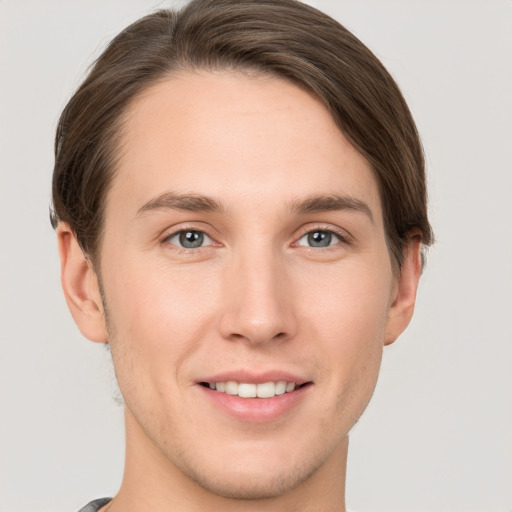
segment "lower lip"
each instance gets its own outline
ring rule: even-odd
[[[233,417],[239,421],[250,423],[265,423],[275,421],[288,413],[300,404],[312,387],[312,384],[307,384],[290,392],[269,398],[242,398],[237,395],[230,395],[223,392],[219,392],[203,386],[199,385],[198,386],[208,399],[224,412]]]

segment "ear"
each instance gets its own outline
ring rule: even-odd
[[[399,275],[395,277],[396,282],[393,290],[392,301],[388,314],[385,339],[385,346],[393,343],[409,324],[413,314],[415,303],[418,284],[422,268],[421,245],[421,236],[417,233],[411,233],[408,239],[407,244],[404,250],[404,256]]]
[[[86,258],[74,234],[68,224],[62,222],[57,226],[58,245],[61,264],[61,282],[66,300],[71,313],[81,333],[91,341],[104,343],[108,341],[108,337],[99,284],[97,275],[90,260]]]

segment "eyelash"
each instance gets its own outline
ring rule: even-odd
[[[204,249],[210,246],[222,246],[218,243],[203,230],[191,227],[189,228],[185,227],[164,236],[160,240],[160,244],[165,245],[170,245],[174,246],[175,250],[186,253],[194,252],[200,249]],[[318,225],[303,232],[291,246],[302,246],[298,244],[299,241],[310,234],[319,232],[335,236],[339,240],[337,243],[322,247],[303,246],[311,249],[328,249],[336,246],[339,244],[350,245],[350,237],[346,234],[334,229],[319,225]],[[211,243],[205,246],[200,246],[196,248],[186,248],[170,242],[171,239],[185,232],[192,232],[201,234],[209,239]]]
[[[323,233],[333,235],[338,238],[339,241],[337,243],[319,248],[325,249],[329,249],[341,244],[347,245],[350,244],[350,240],[347,234],[335,229],[321,225],[317,225],[307,230],[300,235],[297,240],[293,245],[298,245],[298,242],[303,238],[313,233]],[[315,247],[305,246],[311,249],[315,249]]]
[[[174,247],[178,251],[186,253],[190,253],[192,251],[196,251],[199,249],[203,249],[211,245],[216,245],[221,246],[217,243],[203,230],[199,229],[190,227],[190,228],[185,227],[166,235],[160,239],[160,244],[165,245],[170,245]],[[206,246],[200,246],[196,248],[189,248],[180,246],[176,244],[171,243],[170,240],[179,235],[183,233],[187,233],[189,232],[198,233],[208,238],[212,242]]]

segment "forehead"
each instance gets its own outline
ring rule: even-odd
[[[324,106],[308,92],[283,79],[266,76],[253,76],[232,72],[187,72],[169,78],[149,88],[137,97],[130,106],[123,126],[121,158],[112,191],[112,196],[123,197],[123,205],[135,209],[162,192],[197,193],[223,198],[225,203],[258,199],[262,203],[283,203],[313,194],[348,194],[369,203],[377,218],[381,216],[377,185],[370,165],[345,138]]]

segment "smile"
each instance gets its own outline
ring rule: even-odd
[[[282,380],[275,382],[271,381],[257,384],[232,381],[201,383],[205,386],[207,386],[211,389],[221,393],[225,393],[229,395],[235,395],[244,398],[270,398],[294,391],[297,387],[295,382],[289,382]]]
[[[218,410],[226,413],[237,421],[260,424],[272,422],[284,417],[307,399],[314,387],[314,382],[292,374],[280,371],[269,371],[264,374],[256,374],[242,370],[211,376],[196,382],[196,388],[202,391],[201,395]]]

